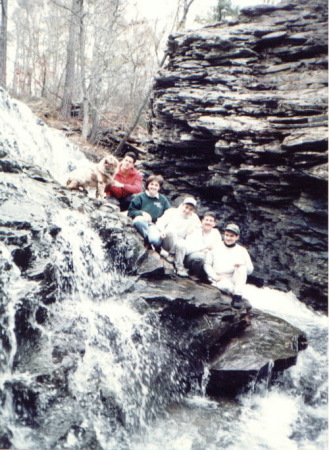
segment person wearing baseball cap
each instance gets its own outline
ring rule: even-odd
[[[187,197],[183,200],[182,204],[192,205],[194,207],[194,211],[196,208],[197,202],[195,198],[191,197]]]
[[[224,231],[223,243],[207,253],[204,268],[209,280],[215,286],[219,289],[232,295],[232,308],[241,308],[243,305],[242,296],[242,292],[247,280],[247,276],[251,274],[253,270],[253,264],[246,248],[236,243],[240,237],[240,227],[234,223],[230,223],[225,226]]]
[[[188,273],[184,266],[184,261],[186,250],[186,237],[196,229],[201,227],[201,221],[195,212],[197,201],[193,196],[187,196],[177,208],[170,208],[157,220],[156,225],[159,229],[162,240],[162,245],[163,251],[159,254],[162,256],[169,262],[175,265],[177,275],[181,277],[188,277]]]

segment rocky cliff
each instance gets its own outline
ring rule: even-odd
[[[154,139],[149,146],[151,160],[143,164],[148,172],[163,173],[167,181],[166,188],[173,201],[185,193],[193,194],[200,200],[199,214],[209,208],[217,210],[220,228],[228,221],[237,221],[242,228],[242,243],[248,246],[256,267],[253,281],[292,291],[304,301],[318,308],[326,308],[327,290],[327,7],[326,1],[302,1],[283,3],[278,6],[266,5],[244,9],[236,22],[221,23],[198,30],[170,36],[168,44],[169,58],[166,67],[159,72],[155,82],[151,107],[150,128]]]

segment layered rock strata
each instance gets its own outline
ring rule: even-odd
[[[317,308],[326,309],[327,295],[327,21],[327,3],[322,1],[303,1],[246,8],[235,22],[221,23],[198,30],[170,36],[168,44],[169,59],[166,67],[159,72],[155,83],[151,107],[150,128],[154,137],[148,148],[153,160],[143,163],[148,172],[162,173],[166,179],[167,194],[174,200],[187,193],[194,194],[199,200],[199,213],[209,208],[217,210],[220,228],[228,221],[237,221],[242,229],[242,242],[247,245],[255,263],[254,281],[286,290],[291,290],[301,299]]]

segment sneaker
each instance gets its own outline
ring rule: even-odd
[[[165,257],[165,260],[169,263],[173,264],[175,260],[173,255],[169,254]]]
[[[147,250],[152,250],[152,246],[149,242],[147,238],[144,238],[144,246],[145,246]]]
[[[193,281],[198,282],[200,282],[200,278],[197,276],[193,274],[189,274],[189,278]]]
[[[231,305],[233,308],[240,309],[243,305],[242,296],[240,295],[235,294],[232,296],[232,300]]]
[[[167,257],[169,253],[167,251],[162,248],[161,248],[160,252],[160,256],[164,258],[165,258]]]
[[[176,272],[178,276],[183,277],[185,278],[189,276],[187,271],[183,268],[179,269],[178,268]]]

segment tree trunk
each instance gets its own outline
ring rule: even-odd
[[[70,117],[73,98],[75,79],[76,50],[77,42],[77,36],[79,24],[79,19],[83,6],[83,0],[72,0],[71,20],[70,22],[68,43],[67,44],[67,52],[66,67],[64,87],[63,97],[62,101],[61,110],[62,119],[67,121]]]
[[[141,115],[149,99],[153,87],[153,83],[152,82],[139,109],[137,113],[134,121],[128,130],[123,138],[120,142],[118,146],[113,153],[115,155],[119,155],[121,151],[128,139],[132,132],[135,128],[137,125]],[[160,69],[163,65],[167,57],[167,53],[165,53],[159,65]]]
[[[97,143],[98,136],[99,126],[100,119],[97,107],[95,105],[92,110],[92,125],[89,139],[91,143],[95,144],[96,143]]]
[[[86,73],[85,66],[86,68],[85,59],[85,29],[83,11],[81,7],[79,19],[80,25],[79,31],[80,45],[79,47],[81,79],[81,87],[83,96],[82,112],[83,116],[82,135],[84,139],[87,139],[89,131],[89,102],[86,84]]]
[[[183,0],[183,11],[181,19],[178,24],[177,28],[178,30],[183,29],[185,28],[187,16],[190,8],[192,4],[195,0]]]
[[[8,11],[8,0],[0,0],[1,13],[0,32],[0,86],[6,87],[6,81],[7,59],[7,33]]]

